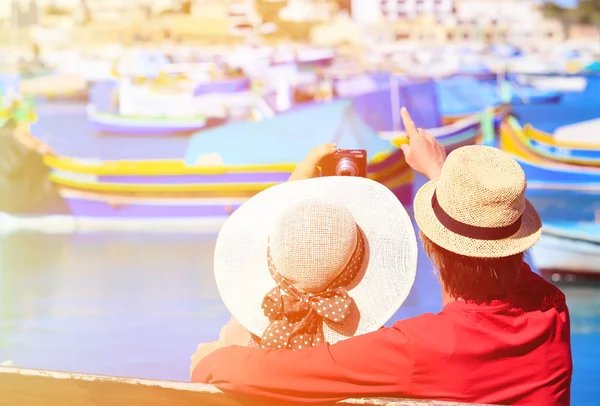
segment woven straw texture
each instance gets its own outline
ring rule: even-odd
[[[264,296],[277,285],[269,273],[267,262],[267,248],[270,244],[273,262],[282,276],[294,282],[294,286],[308,292],[320,290],[338,276],[350,259],[356,246],[357,225],[365,238],[365,258],[356,278],[345,287],[354,303],[345,323],[324,323],[324,337],[327,342],[333,343],[352,336],[377,330],[387,322],[404,302],[414,282],[417,264],[417,243],[411,220],[398,199],[384,186],[372,180],[354,177],[325,177],[284,183],[265,190],[247,201],[225,223],[217,240],[214,265],[217,287],[226,306],[235,318],[253,334],[260,337],[270,323],[261,307]]]
[[[341,272],[350,260],[356,247],[357,239],[357,228],[355,220],[349,210],[341,204],[330,201],[313,198],[291,206],[277,218],[270,237],[270,244],[273,262],[280,275],[287,279],[292,281],[295,287],[302,290],[315,293],[323,291]]]
[[[525,199],[526,181],[525,174],[517,162],[505,153],[495,148],[483,146],[466,146],[458,149],[449,154],[439,178],[425,184],[417,193],[414,203],[415,218],[422,232],[436,244],[452,252],[470,257],[493,258],[504,257],[523,252],[532,247],[540,238],[542,225],[540,218],[533,206]],[[465,237],[450,231],[440,223],[432,208],[432,198],[435,191],[440,207],[450,216],[458,221],[469,225],[490,228],[504,227],[513,223],[522,215],[522,223],[520,229],[512,236],[499,240],[483,240]]]

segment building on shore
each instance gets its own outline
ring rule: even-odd
[[[457,26],[470,27],[459,32],[463,35],[482,37],[485,42],[507,42],[515,44],[531,44],[562,41],[564,37],[560,23],[556,21],[545,19],[540,9],[539,3],[531,0],[456,0],[455,15]]]
[[[438,15],[443,16],[452,14],[455,0],[352,0],[351,5],[353,20],[360,22],[374,22],[382,19],[387,20],[412,20],[424,15]]]
[[[382,0],[378,2],[370,0],[352,0],[352,18],[365,26],[366,38],[373,42],[413,41],[426,44],[437,45],[459,42],[481,42],[486,43],[499,42],[525,45],[561,41],[564,37],[559,21],[545,20],[536,2],[529,0]]]

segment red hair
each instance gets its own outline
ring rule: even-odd
[[[495,300],[504,298],[508,293],[518,282],[520,272],[524,257],[524,252],[507,257],[497,258],[478,258],[465,256],[448,251],[433,242],[420,231],[420,236],[423,242],[424,250],[436,268],[446,291],[455,298],[477,303],[488,303]]]

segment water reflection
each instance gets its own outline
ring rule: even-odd
[[[227,313],[219,298],[212,272],[212,256],[215,239],[189,235],[167,235],[103,234],[72,235],[14,234],[0,240],[0,361],[11,360],[18,366],[171,379],[186,379],[187,360],[199,341],[214,339],[218,334],[218,328],[227,318]]]

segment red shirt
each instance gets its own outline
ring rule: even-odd
[[[319,403],[354,397],[405,397],[476,403],[536,405],[569,405],[572,369],[569,315],[564,296],[561,291],[524,267],[521,286],[504,300],[482,305],[460,301],[448,303],[439,314],[428,313],[414,318],[396,322],[393,326],[330,345],[326,343],[298,351],[251,348],[235,346],[219,349],[202,360],[193,372],[192,381],[213,384],[223,391],[251,398],[284,402]]]

